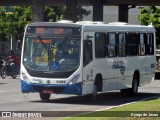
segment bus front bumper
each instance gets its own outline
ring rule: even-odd
[[[43,93],[45,92],[43,91],[49,91],[50,93],[61,94],[70,94],[81,95],[82,93],[82,83],[70,84],[64,84],[66,85],[58,84],[41,84],[29,83],[23,80],[21,80],[21,89],[22,93],[36,92]]]

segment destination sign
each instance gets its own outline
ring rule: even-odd
[[[59,27],[48,27],[44,26],[46,27],[41,26],[43,27],[39,26],[29,26],[27,29],[27,33],[30,34],[36,34],[47,35],[45,34],[52,35],[80,35],[80,28],[73,28]]]

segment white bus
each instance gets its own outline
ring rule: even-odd
[[[138,92],[138,87],[146,84],[154,80],[156,59],[155,52],[155,28],[151,25],[146,26],[138,25],[130,25],[126,23],[118,23],[120,22],[106,24],[99,22],[81,22],[73,23],[70,21],[59,22],[40,22],[28,24],[25,30],[22,47],[20,78],[21,80],[21,89],[22,93],[39,92],[41,100],[49,100],[51,94],[64,94],[85,95],[89,96],[94,101],[98,92],[104,92],[116,90],[120,90],[122,94],[134,95]]]

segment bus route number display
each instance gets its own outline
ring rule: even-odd
[[[26,33],[29,34],[34,34],[49,35],[80,35],[80,29],[78,28],[67,28],[63,27],[65,28],[59,27],[52,27],[46,26],[48,27],[38,26],[29,26],[27,29]]]
[[[36,28],[35,29],[35,33],[42,34],[50,34],[59,35],[68,34],[72,34],[72,29],[56,28],[48,28],[38,27]]]

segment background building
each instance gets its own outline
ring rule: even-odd
[[[118,6],[104,6],[103,11],[104,9],[103,16],[103,21],[106,23],[114,22],[118,22],[118,8],[119,10]],[[129,9],[129,13],[128,16],[129,14],[128,20],[129,22],[127,23],[134,24],[140,24],[140,23],[137,17],[136,18],[137,14],[140,14],[140,10],[139,7],[141,6],[137,6],[134,8]],[[88,21],[92,21],[93,12],[92,11],[93,11],[93,7],[91,6],[87,7],[83,7],[86,8],[84,9],[91,10],[91,13],[89,16],[84,16],[83,20]]]

